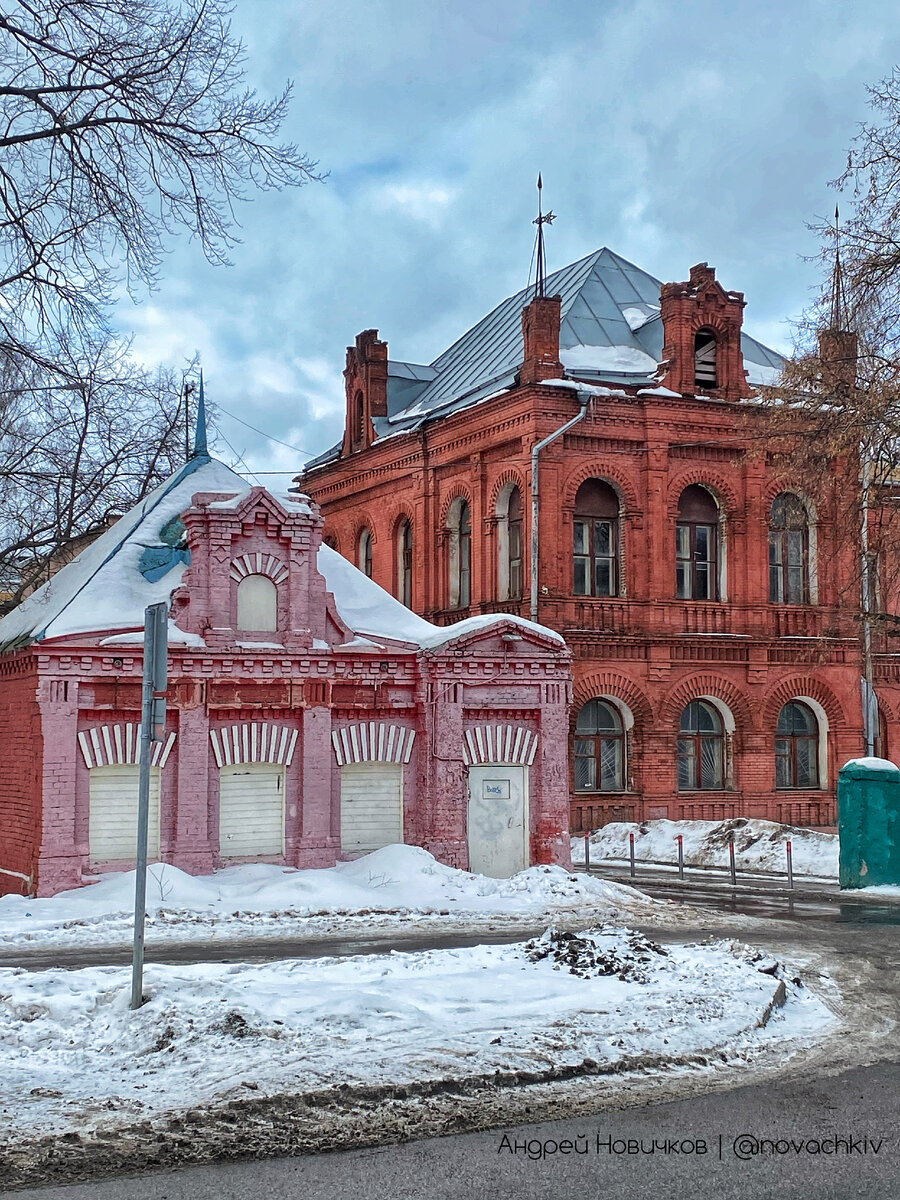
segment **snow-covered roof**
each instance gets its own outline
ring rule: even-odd
[[[190,506],[193,495],[199,492],[233,494],[237,498],[213,503],[226,510],[251,490],[245,480],[225,464],[204,455],[193,459],[138,504],[0,622],[0,652],[51,638],[104,631],[141,630],[147,605],[169,601],[189,561],[178,519]],[[317,563],[345,623],[359,635],[409,642],[424,647],[434,647],[485,628],[510,621],[562,642],[558,634],[520,618],[505,616],[477,616],[445,628],[435,626],[414,614],[335,551],[322,545]],[[289,511],[310,511],[306,497],[276,497]],[[177,629],[170,620],[169,640],[195,646],[201,639]],[[142,639],[141,633],[127,637],[128,642]]]
[[[178,555],[162,536],[167,525],[190,507],[192,495],[199,492],[246,492],[247,482],[224,464],[207,456],[194,458],[140,502],[80,554],[0,621],[0,651],[48,638],[100,630],[133,629],[143,625],[143,612],[146,605],[167,601],[180,582],[187,562],[186,554]],[[155,550],[159,555],[158,568],[171,564],[161,576],[154,571],[141,573],[142,556]]]
[[[548,276],[545,294],[561,296],[560,358],[568,373],[585,379],[643,387],[655,385],[655,375],[663,353],[663,331],[660,316],[661,281],[604,247]],[[501,303],[427,366],[390,360],[388,364],[388,417],[375,419],[376,437],[381,438],[469,406],[513,386],[524,356],[521,315],[533,292],[526,287]],[[782,356],[742,332],[742,351],[751,386],[775,384],[784,364]],[[306,464],[306,471],[339,456],[340,443]]]

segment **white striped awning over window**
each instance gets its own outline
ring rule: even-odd
[[[414,729],[376,722],[370,722],[346,726],[332,732],[332,740],[338,764],[342,766],[351,763],[374,761],[404,764],[409,762],[416,733]]]
[[[140,724],[134,723],[95,726],[78,733],[78,740],[86,766],[91,770],[95,767],[134,764],[140,761],[141,751]],[[176,738],[176,732],[168,732],[165,742],[152,742],[151,765],[164,767]]]
[[[532,765],[537,749],[538,735],[520,725],[498,724],[473,726],[465,731],[464,757],[467,765],[482,763],[498,763]]]
[[[210,738],[218,767],[252,763],[270,763],[290,766],[298,736],[299,730],[268,722],[252,722],[222,726],[210,731]]]

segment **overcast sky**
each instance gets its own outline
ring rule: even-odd
[[[826,184],[842,170],[849,139],[868,112],[865,88],[900,63],[900,18],[895,0],[628,0],[236,0],[235,28],[246,44],[250,82],[267,94],[293,79],[294,97],[286,134],[328,171],[327,181],[282,194],[259,195],[239,210],[243,237],[229,268],[212,268],[190,243],[174,243],[158,292],[118,310],[121,326],[135,332],[135,351],[144,361],[177,364],[198,349],[210,397],[295,452],[221,415],[220,433],[255,471],[293,470],[341,437],[345,347],[362,328],[378,327],[394,358],[428,363],[494,305],[526,283],[531,259],[538,170],[543,172],[545,205],[559,214],[547,237],[551,271],[605,245],[663,280],[683,280],[693,262],[709,261],[725,287],[746,293],[746,329],[776,349],[791,347],[790,321],[808,304],[818,283],[818,267],[802,258],[816,249],[806,224],[833,211],[835,195]],[[233,462],[233,452],[220,438],[216,452]]]

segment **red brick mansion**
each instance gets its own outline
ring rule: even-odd
[[[859,627],[839,603],[855,568],[835,536],[833,513],[818,510],[800,484],[777,473],[752,431],[754,388],[777,379],[782,359],[742,331],[744,297],[723,287],[705,263],[692,268],[687,282],[663,284],[605,248],[548,277],[543,296],[527,290],[505,300],[428,366],[394,360],[374,329],[361,333],[346,354],[346,429],[341,443],[309,464],[298,481],[322,508],[327,541],[410,608],[440,625],[489,611],[527,615],[563,634],[574,655],[575,689],[569,752],[572,828],[589,828],[615,819],[760,817],[816,826],[835,821],[835,776],[843,762],[864,752]],[[875,664],[883,734],[891,744],[900,698],[892,664],[883,655]]]

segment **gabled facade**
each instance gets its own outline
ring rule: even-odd
[[[744,296],[724,289],[707,263],[696,265],[685,282],[663,284],[606,249],[551,275],[543,297],[521,292],[501,304],[430,365],[396,363],[372,330],[348,352],[348,378],[359,381],[358,356],[376,352],[387,365],[386,397],[365,444],[347,440],[308,465],[298,480],[322,508],[326,541],[426,618],[446,626],[474,614],[503,612],[528,616],[562,633],[574,656],[575,698],[569,732],[569,798],[573,829],[591,828],[613,819],[758,817],[821,826],[834,822],[836,773],[842,763],[863,751],[859,631],[845,604],[857,565],[834,529],[835,513],[820,510],[798,481],[777,474],[754,425],[753,388],[777,380],[782,359],[743,331]],[[892,742],[894,703],[887,678],[879,688],[886,742]]]
[[[322,515],[306,497],[278,498],[262,488],[250,488],[225,465],[200,455],[0,622],[0,749],[5,769],[0,794],[0,891],[44,895],[86,883],[103,871],[134,866],[144,607],[170,600],[167,725],[152,757],[150,856],[196,874],[248,860],[317,868],[398,841],[424,846],[447,864],[504,876],[533,863],[569,863],[565,736],[571,691],[570,653],[558,635],[513,617],[482,618],[441,629],[415,616],[321,542]]]

